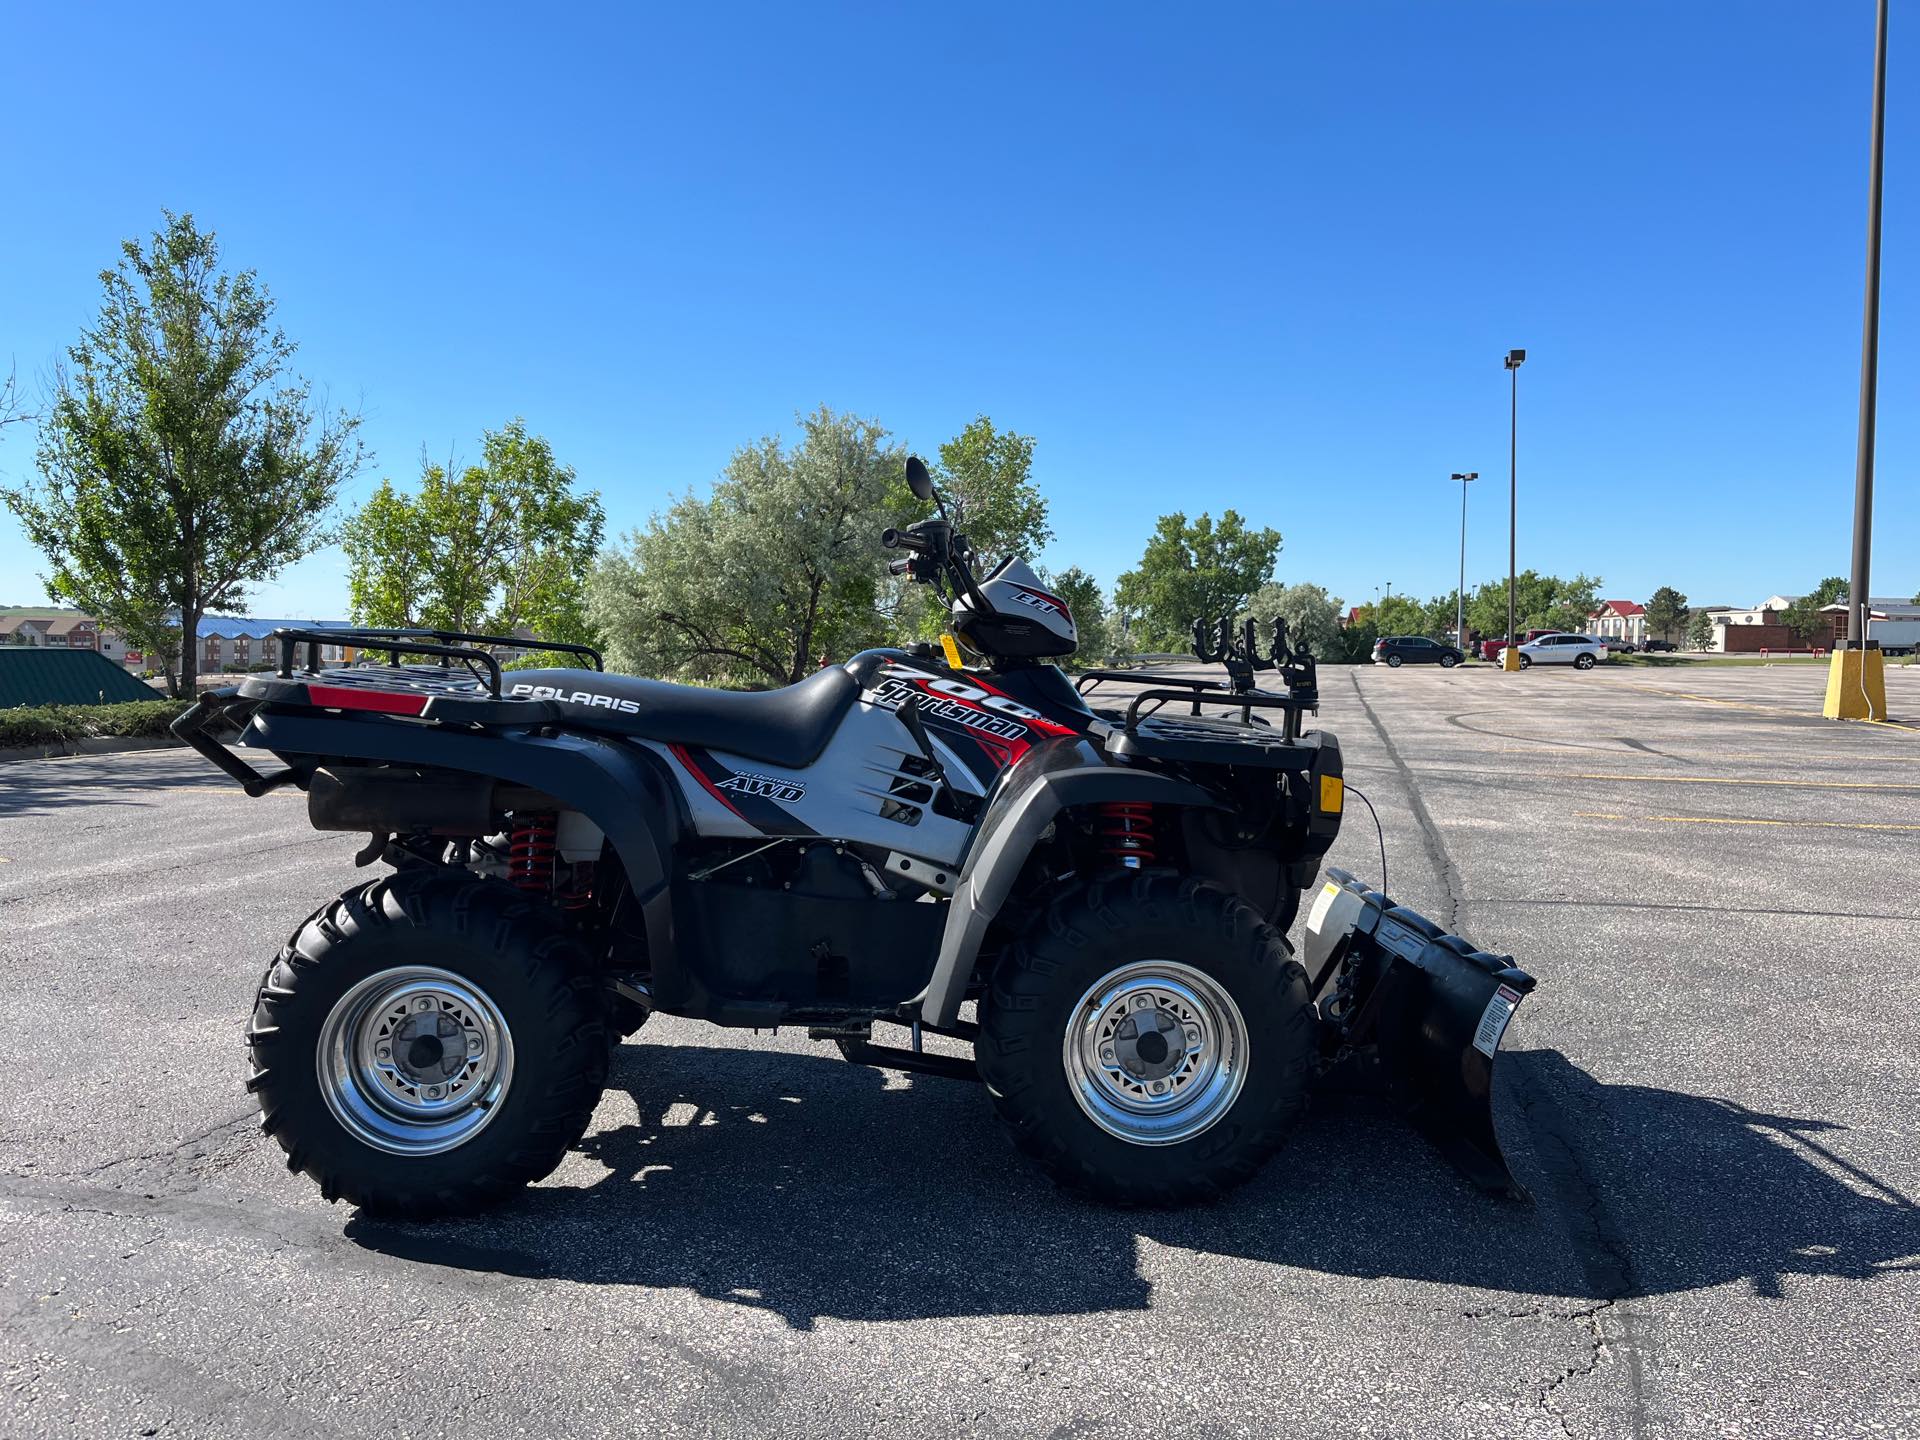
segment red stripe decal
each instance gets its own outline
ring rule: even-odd
[[[677,744],[669,744],[668,748],[678,761],[688,772],[714,799],[739,818],[746,819],[724,794],[718,790],[692,759],[685,746]]]
[[[351,687],[338,687],[309,683],[306,689],[310,703],[324,707],[410,715],[422,715],[427,703],[426,696]]]

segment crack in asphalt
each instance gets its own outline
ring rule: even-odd
[[[1349,667],[1348,674],[1356,698],[1400,778],[1417,822],[1423,848],[1442,882],[1445,892],[1445,929],[1457,932],[1459,928],[1459,914],[1464,902],[1464,885],[1438,829],[1422,798],[1413,774],[1363,693],[1355,672]]]
[[[1648,1417],[1643,1356],[1652,1349],[1643,1318],[1624,1302],[1640,1291],[1628,1245],[1605,1203],[1598,1179],[1583,1165],[1571,1125],[1556,1096],[1542,1087],[1519,1094],[1519,1103],[1535,1142],[1536,1156],[1568,1223],[1568,1231],[1590,1292],[1602,1297],[1594,1305],[1566,1313],[1564,1318],[1585,1327],[1588,1353],[1584,1364],[1564,1368],[1543,1385],[1536,1399],[1540,1408],[1554,1417],[1568,1437],[1576,1433],[1555,1398],[1563,1388],[1596,1372],[1604,1359],[1617,1358],[1625,1363],[1631,1435],[1647,1434]],[[1599,1105],[1590,1103],[1589,1124],[1598,1119]]]
[[[1648,1347],[1641,1320],[1624,1301],[1638,1290],[1630,1252],[1603,1199],[1599,1180],[1583,1164],[1564,1113],[1551,1093],[1516,1083],[1511,1086],[1535,1141],[1536,1154],[1568,1222],[1569,1234],[1591,1293],[1601,1297],[1591,1306],[1560,1313],[1536,1307],[1500,1316],[1504,1319],[1539,1315],[1583,1327],[1588,1351],[1584,1364],[1564,1368],[1542,1385],[1536,1403],[1571,1438],[1576,1432],[1555,1398],[1570,1383],[1595,1373],[1610,1354],[1625,1361],[1631,1435],[1647,1434],[1648,1412],[1642,1356]],[[1354,671],[1347,672],[1356,698],[1400,778],[1416,820],[1423,847],[1446,888],[1447,930],[1459,931],[1458,913],[1468,905],[1461,876],[1421,795],[1416,777],[1366,698]],[[1469,1320],[1493,1317],[1496,1306],[1477,1313],[1461,1312]]]
[[[150,1151],[115,1157],[74,1171],[52,1172],[52,1178],[84,1180],[100,1175],[115,1168],[162,1159],[161,1174],[168,1175],[174,1167],[173,1163],[192,1147],[217,1136],[224,1138],[245,1126],[256,1118],[258,1111],[251,1107],[239,1114],[216,1122],[205,1129],[193,1133],[170,1145]],[[205,1157],[197,1153],[188,1160]]]

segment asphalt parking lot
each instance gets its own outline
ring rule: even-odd
[[[263,962],[302,915],[355,880],[352,837],[314,835],[292,793],[250,801],[195,759],[175,751],[0,765],[0,1434],[13,1435],[1071,1435],[1768,1436],[1920,1434],[1920,946],[1920,729],[1821,722],[1817,668],[1625,669],[1589,673],[1326,669],[1322,723],[1342,735],[1349,777],[1380,813],[1394,897],[1531,968],[1542,982],[1508,1033],[1498,1095],[1503,1136],[1535,1204],[1500,1203],[1474,1192],[1377,1100],[1328,1097],[1262,1179],[1220,1205],[1171,1214],[1107,1212],[1059,1197],[1016,1158],[972,1086],[852,1068],[798,1035],[728,1034],[659,1019],[623,1048],[592,1132],[556,1176],[502,1212],[432,1227],[380,1223],[327,1204],[257,1133],[243,1088],[242,1027]],[[1332,862],[1377,879],[1376,836],[1354,805]],[[1920,726],[1919,668],[1888,672],[1894,715]]]

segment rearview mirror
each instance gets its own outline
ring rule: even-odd
[[[907,461],[906,470],[908,484],[914,496],[921,501],[927,501],[933,498],[933,486],[929,472],[924,462],[917,456],[910,456]]]

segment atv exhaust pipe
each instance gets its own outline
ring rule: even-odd
[[[1508,958],[1486,953],[1331,866],[1305,925],[1304,956],[1335,1055],[1377,1064],[1389,1090],[1439,1149],[1478,1187],[1524,1200],[1530,1198],[1509,1169],[1495,1132],[1491,1102],[1493,1066],[1508,1022],[1537,981]]]

